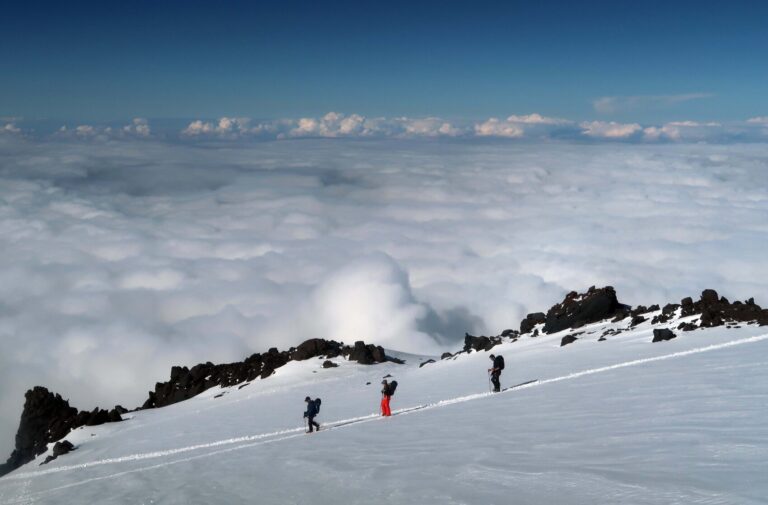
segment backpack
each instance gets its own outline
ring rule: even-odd
[[[316,398],[314,401],[315,404],[316,414],[319,414],[320,412],[321,403],[322,403],[320,398]]]
[[[498,368],[500,370],[504,370],[505,366],[504,360],[503,356],[500,355],[495,358],[494,363],[494,368]]]
[[[393,381],[389,383],[389,396],[393,396],[398,385],[397,381]]]

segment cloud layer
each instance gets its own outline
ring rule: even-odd
[[[528,311],[546,309],[568,290],[612,283],[627,303],[665,302],[714,286],[731,298],[753,297],[767,304],[768,183],[765,177],[768,149],[765,144],[730,145],[455,141],[442,120],[386,123],[397,131],[446,131],[441,142],[411,139],[360,139],[376,124],[360,117],[327,116],[317,121],[284,125],[285,140],[244,143],[159,142],[142,134],[143,121],[130,123],[117,142],[76,135],[40,141],[17,132],[0,135],[0,388],[0,450],[8,452],[26,388],[43,383],[71,398],[78,407],[139,404],[155,380],[164,379],[171,364],[235,360],[270,346],[288,347],[308,338],[365,339],[404,350],[433,352],[455,346],[465,331],[494,333],[516,325]],[[207,135],[231,134],[258,127],[247,120],[195,125]],[[338,138],[334,141],[291,139],[296,128]],[[621,127],[592,125],[575,127],[607,135]],[[498,123],[542,125],[542,121],[512,117]]]

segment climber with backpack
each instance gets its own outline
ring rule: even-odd
[[[304,414],[304,418],[308,419],[309,431],[308,429],[307,433],[313,433],[313,428],[319,431],[321,426],[313,419],[319,414],[321,403],[321,399],[317,398],[313,400],[308,396],[304,399],[307,404],[307,409]]]
[[[494,387],[493,392],[501,392],[500,377],[501,373],[505,366],[503,356],[499,355],[499,356],[492,355],[491,353],[490,358],[493,362],[492,368],[488,369],[490,375],[490,379]]]
[[[381,415],[387,417],[391,416],[390,403],[390,399],[394,394],[398,384],[397,381],[393,381],[389,384],[385,378],[382,382],[383,387],[381,393],[382,393],[381,408]]]

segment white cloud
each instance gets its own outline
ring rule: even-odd
[[[74,139],[99,141],[142,138],[147,139],[151,137],[151,129],[148,120],[141,118],[134,118],[130,123],[121,127],[115,127],[103,125],[96,125],[84,124],[78,125],[72,128],[66,125],[61,126],[55,133],[54,136],[60,139]]]
[[[483,122],[475,124],[474,129],[475,135],[481,137],[496,137],[517,138],[525,136],[532,132],[538,135],[545,136],[551,132],[549,128],[572,124],[572,122],[564,119],[548,117],[535,113],[527,115],[512,115],[503,120],[496,118],[490,118]]]
[[[768,116],[757,116],[759,117],[754,117],[747,120],[747,123],[752,124],[764,125],[768,125]]]
[[[692,121],[679,121],[675,122],[670,122],[660,127],[648,127],[643,130],[645,140],[652,141],[663,139],[678,141],[683,140],[689,141],[704,140],[720,133],[722,125],[720,123],[712,122],[704,123]]]
[[[21,129],[18,128],[13,122],[9,122],[4,125],[0,126],[0,134],[17,134],[21,133]]]
[[[625,139],[634,136],[643,129],[638,123],[623,123],[599,121],[592,121],[590,122],[583,122],[579,124],[582,129],[582,134],[594,138],[617,139]]]
[[[131,123],[131,124],[124,126],[122,130],[126,134],[139,137],[143,137],[145,138],[151,136],[151,131],[149,123],[146,119],[142,118],[134,118]]]
[[[537,113],[526,115],[512,115],[507,118],[508,122],[528,124],[558,125],[569,124],[571,121],[559,118],[555,118],[543,116]]]
[[[688,94],[665,95],[645,95],[623,96],[607,96],[598,98],[593,101],[593,107],[596,112],[602,114],[611,114],[629,111],[642,108],[664,108],[689,101],[709,98],[715,95],[709,93],[686,93]]]
[[[221,117],[216,123],[199,120],[192,121],[181,133],[184,136],[190,137],[211,135],[223,138],[236,138],[244,134],[260,133],[260,127],[258,126],[254,129],[250,129],[250,118]]]
[[[482,137],[488,136],[512,138],[518,138],[523,136],[525,132],[522,126],[518,122],[502,121],[496,118],[490,118],[484,122],[479,123],[474,126],[475,135]]]

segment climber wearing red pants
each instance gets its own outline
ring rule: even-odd
[[[382,382],[383,387],[381,392],[382,394],[381,406],[381,410],[382,416],[391,416],[390,403],[391,396],[393,395],[397,386],[397,381],[393,381],[389,384],[385,378]]]

